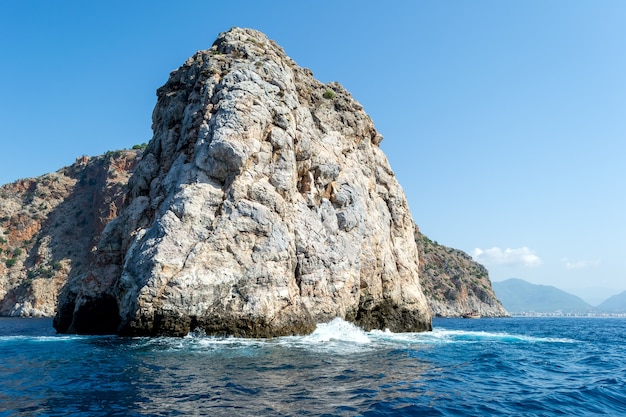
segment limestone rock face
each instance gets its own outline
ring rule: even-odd
[[[67,283],[54,321],[58,332],[113,333],[128,335],[184,335],[196,329],[213,334],[265,337],[312,332],[316,324],[339,316],[368,329],[389,329],[393,331],[430,331],[432,318],[418,279],[418,255],[414,237],[414,224],[403,193],[379,145],[382,138],[360,105],[338,83],[323,84],[313,78],[311,71],[298,67],[274,42],[255,30],[234,28],[220,35],[211,49],[198,52],[171,74],[166,84],[157,91],[158,101],[153,114],[154,135],[129,182],[129,195],[124,208],[104,231],[88,272]]]

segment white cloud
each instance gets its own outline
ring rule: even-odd
[[[563,261],[565,268],[571,270],[579,269],[592,268],[598,267],[600,263],[597,261],[588,261],[584,260],[578,261],[570,261],[569,259],[565,258],[564,257]]]
[[[541,265],[542,261],[532,250],[527,247],[523,247],[513,249],[509,248],[503,249],[496,247],[484,250],[476,247],[472,253],[472,257],[478,262],[488,265],[497,265],[516,266],[535,267]]]

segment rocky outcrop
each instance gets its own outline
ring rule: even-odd
[[[98,242],[102,230],[117,214],[125,195],[128,179],[141,155],[140,151],[113,151],[101,156],[78,158],[74,165],[40,177],[20,180],[0,187],[0,288],[0,316],[20,316],[53,317],[56,311],[58,291],[67,281],[68,276],[84,275],[91,250]],[[458,317],[474,309],[489,317],[507,315],[494,295],[484,267],[476,263],[466,253],[432,242],[417,229],[415,235],[419,256],[419,276],[433,316],[442,317]]]
[[[236,28],[221,34],[211,49],[198,52],[171,75],[167,83],[157,91],[158,101],[153,114],[154,135],[129,183],[129,199],[117,218],[106,227],[87,272],[67,283],[54,324],[59,332],[94,333],[118,333],[126,335],[184,335],[198,327],[208,334],[227,334],[256,337],[309,333],[317,324],[339,316],[368,329],[378,328],[396,331],[419,331],[431,329],[430,313],[418,279],[418,259],[413,222],[403,193],[379,145],[382,138],[360,105],[338,83],[323,84],[314,79],[310,71],[297,66],[276,44],[257,31]]]
[[[98,157],[80,157],[73,166],[36,178],[25,179],[0,187],[0,316],[54,316],[59,292],[69,279],[55,323],[61,331],[110,332],[114,329],[133,334],[183,334],[189,329],[202,326],[210,332],[255,335],[308,332],[316,321],[340,315],[369,328],[428,329],[428,317],[421,314],[418,290],[412,280],[415,262],[403,260],[418,253],[421,284],[433,316],[456,317],[475,309],[485,316],[508,315],[494,295],[485,269],[462,252],[433,243],[415,228],[416,251],[406,244],[407,204],[379,147],[380,137],[359,105],[338,84],[323,85],[312,79],[310,72],[297,66],[260,33],[237,30],[223,35],[211,50],[198,53],[171,77],[159,92],[160,100],[155,112],[155,138],[130,187],[130,203],[125,204],[128,180],[142,151],[114,151]],[[103,229],[125,205],[121,218],[100,239]],[[135,317],[127,303],[136,296]],[[258,310],[271,312],[264,323]],[[239,311],[241,315],[226,319],[229,311]],[[401,287],[407,279],[411,282],[403,294]]]
[[[88,257],[106,224],[116,215],[124,200],[126,183],[139,158],[141,150],[110,152],[102,156],[91,158],[85,156],[77,159],[76,163],[57,172],[34,178],[24,179],[0,187],[0,316],[15,316],[52,317],[56,312],[58,292],[66,282],[68,275],[79,275],[86,271]]]
[[[390,284],[403,270],[412,271],[411,261],[390,266],[396,255],[408,256],[412,251],[397,223],[386,229],[374,222],[406,222],[406,203],[377,145],[381,139],[358,104],[337,83],[324,86],[312,79],[308,70],[298,68],[276,46],[256,32],[236,30],[222,36],[211,50],[196,54],[159,92],[161,100],[155,111],[155,142],[132,183],[131,202],[118,224],[105,234],[94,259],[90,256],[105,226],[116,217],[126,194],[126,184],[141,151],[118,151],[94,158],[82,157],[72,166],[42,177],[17,181],[0,189],[0,315],[27,316],[52,316],[56,311],[58,290],[70,279],[57,320],[60,330],[108,332],[122,324],[119,295],[139,294],[138,306],[146,307],[153,323],[136,331],[132,323],[126,332],[183,334],[188,328],[201,326],[212,332],[257,335],[273,334],[275,327],[259,321],[255,307],[278,297],[283,304],[275,315],[291,317],[281,332],[307,332],[315,319],[341,315],[368,328],[381,327],[403,328],[402,291]],[[486,270],[462,252],[436,244],[417,232],[421,279],[433,316],[454,317],[476,309],[486,316],[506,315],[491,289]],[[169,315],[160,304],[163,291],[194,291],[203,280],[187,280],[183,270],[202,257],[203,267],[194,267],[192,275],[224,261],[231,273],[228,277],[214,273],[222,281],[213,289],[215,300],[223,295],[232,300],[228,308],[251,313],[227,322],[221,310],[195,306],[187,308],[193,313]],[[161,257],[143,268],[126,268],[121,262],[145,264],[146,254]],[[149,283],[161,280],[158,298],[145,296]],[[387,234],[397,236],[377,257],[373,255]],[[174,237],[146,242],[145,234],[167,233]],[[110,317],[96,329],[88,317]],[[253,294],[266,281],[271,283],[261,297]],[[381,208],[384,215],[372,221],[370,212]],[[127,277],[143,277],[128,290]],[[142,250],[129,255],[129,249],[141,244]],[[283,282],[273,282],[273,272],[282,276]],[[380,302],[392,292],[392,303]],[[375,281],[360,277],[373,272]],[[211,256],[199,250],[212,247]]]
[[[432,241],[420,232],[416,226],[415,233],[415,239],[418,249],[420,260],[420,275],[422,287],[428,299],[431,313],[435,317],[459,317],[472,312],[478,312],[483,317],[504,317],[509,315],[495,295],[485,267],[474,261],[469,255],[462,251],[444,246]]]

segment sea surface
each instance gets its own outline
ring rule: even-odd
[[[626,416],[626,318],[567,318],[435,319],[433,332],[398,334],[380,331],[366,332],[340,320],[321,325],[309,336],[268,339],[213,338],[197,334],[182,338],[133,338],[56,335],[49,320],[2,318],[0,322],[0,416],[398,416]]]

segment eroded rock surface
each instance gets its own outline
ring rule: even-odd
[[[76,163],[59,171],[34,178],[23,179],[0,187],[0,316],[51,317],[56,313],[58,292],[65,285],[68,276],[85,273],[90,253],[107,223],[115,217],[125,198],[128,179],[141,154],[140,150],[110,152],[105,155],[91,158],[86,156],[77,159]]]
[[[388,328],[393,331],[419,331],[431,329],[431,315],[418,279],[418,255],[414,237],[414,224],[404,195],[379,145],[382,139],[360,105],[338,83],[323,84],[313,78],[311,71],[299,67],[273,42],[257,31],[236,28],[221,34],[211,49],[198,52],[173,73],[159,92],[153,116],[154,135],[129,183],[128,200],[117,218],[106,227],[87,272],[72,279],[64,289],[54,326],[61,332],[94,333],[118,333],[128,335],[184,335],[198,327],[209,334],[227,334],[256,337],[309,333],[317,324],[340,316],[367,329]]]
[[[459,317],[472,312],[477,312],[483,317],[505,317],[510,315],[495,295],[486,268],[472,259],[469,255],[462,251],[441,245],[425,236],[416,228],[415,237],[420,257],[420,281],[434,317]]]

